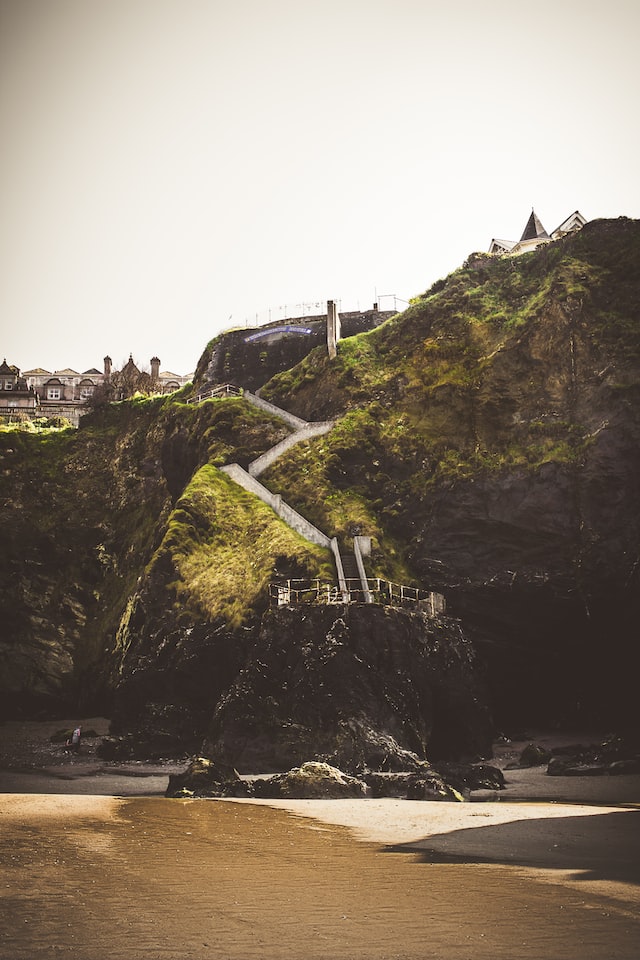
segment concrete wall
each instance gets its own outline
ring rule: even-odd
[[[221,472],[225,473],[235,482],[249,492],[257,496],[275,511],[279,517],[306,540],[324,548],[330,548],[331,542],[329,538],[284,502],[280,495],[274,494],[256,480],[246,471],[237,464],[231,464],[220,468]]]

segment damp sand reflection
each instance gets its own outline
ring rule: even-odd
[[[414,852],[386,852],[380,845],[355,841],[347,829],[297,818],[285,811],[250,804],[137,798],[5,796],[1,803],[2,925],[1,960],[73,957],[82,960],[207,960],[269,960],[367,960],[444,958],[579,958],[585,960],[637,957],[640,925],[631,913],[608,908],[606,900],[538,881],[524,870],[490,864],[431,863]]]

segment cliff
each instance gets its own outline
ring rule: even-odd
[[[307,622],[292,611],[267,612],[269,580],[331,575],[331,556],[294,535],[265,505],[236,486],[215,468],[235,461],[243,467],[287,435],[283,423],[237,397],[187,405],[185,395],[112,405],[84,419],[78,432],[0,432],[0,497],[4,546],[0,560],[0,673],[5,714],[109,710],[121,751],[167,755],[201,746],[253,762],[297,762],[307,748],[331,760],[374,759],[375,746],[391,736],[398,751],[459,755],[486,752],[489,709],[501,729],[533,722],[634,724],[640,517],[640,321],[640,223],[623,219],[590,223],[580,232],[522,257],[495,259],[479,254],[381,326],[341,342],[333,363],[320,347],[264,385],[261,395],[306,420],[337,420],[332,432],[289,449],[260,479],[318,527],[348,545],[357,533],[372,537],[371,572],[444,592],[451,618],[439,626],[380,609],[317,610]],[[315,662],[339,631],[338,670]],[[197,367],[203,384],[217,345],[213,340]],[[310,688],[302,701],[291,692],[293,675]],[[345,748],[345,730],[358,730],[357,743]],[[465,721],[447,740],[455,715]],[[446,650],[447,670],[434,653]],[[439,698],[438,676],[448,693]],[[322,704],[320,727],[312,718]]]
[[[488,662],[498,723],[539,720],[608,722],[628,715],[633,696],[639,588],[640,476],[640,224],[623,219],[590,223],[579,233],[519,258],[494,259],[480,254],[414,302],[409,310],[368,335],[343,343],[335,364],[313,353],[297,368],[272,380],[262,394],[300,416],[339,417],[337,428],[312,450],[291,451],[264,478],[320,526],[370,535],[382,556],[399,550],[412,576],[446,593],[450,611],[460,616]]]

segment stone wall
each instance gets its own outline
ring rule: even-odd
[[[221,335],[214,341],[203,382],[213,384],[229,382],[255,392],[275,375],[296,365],[316,347],[327,349],[327,315],[302,318],[294,318],[255,329],[251,328],[230,331]],[[344,338],[373,329],[391,316],[394,312],[371,310],[340,314],[341,337]]]

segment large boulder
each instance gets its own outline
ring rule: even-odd
[[[505,779],[501,770],[493,765],[484,763],[472,764],[467,764],[443,761],[439,761],[435,766],[437,773],[451,786],[461,793],[468,793],[480,790],[498,791],[505,789]]]
[[[240,778],[236,770],[227,764],[202,757],[196,757],[191,762],[187,770],[180,774],[170,775],[168,785],[165,796],[172,798],[207,797],[247,797],[251,795],[251,787]]]
[[[397,608],[368,605],[282,607],[265,614],[258,639],[235,683],[220,701],[201,752],[208,756],[223,757],[243,772],[278,772],[303,763],[310,755],[357,776],[368,770],[413,771],[428,757],[475,758],[491,755],[492,728],[474,648],[463,634],[458,622]]]
[[[254,792],[256,797],[267,798],[314,799],[363,798],[366,794],[366,784],[362,781],[346,774],[327,763],[310,761],[288,771],[265,779],[254,781]]]

